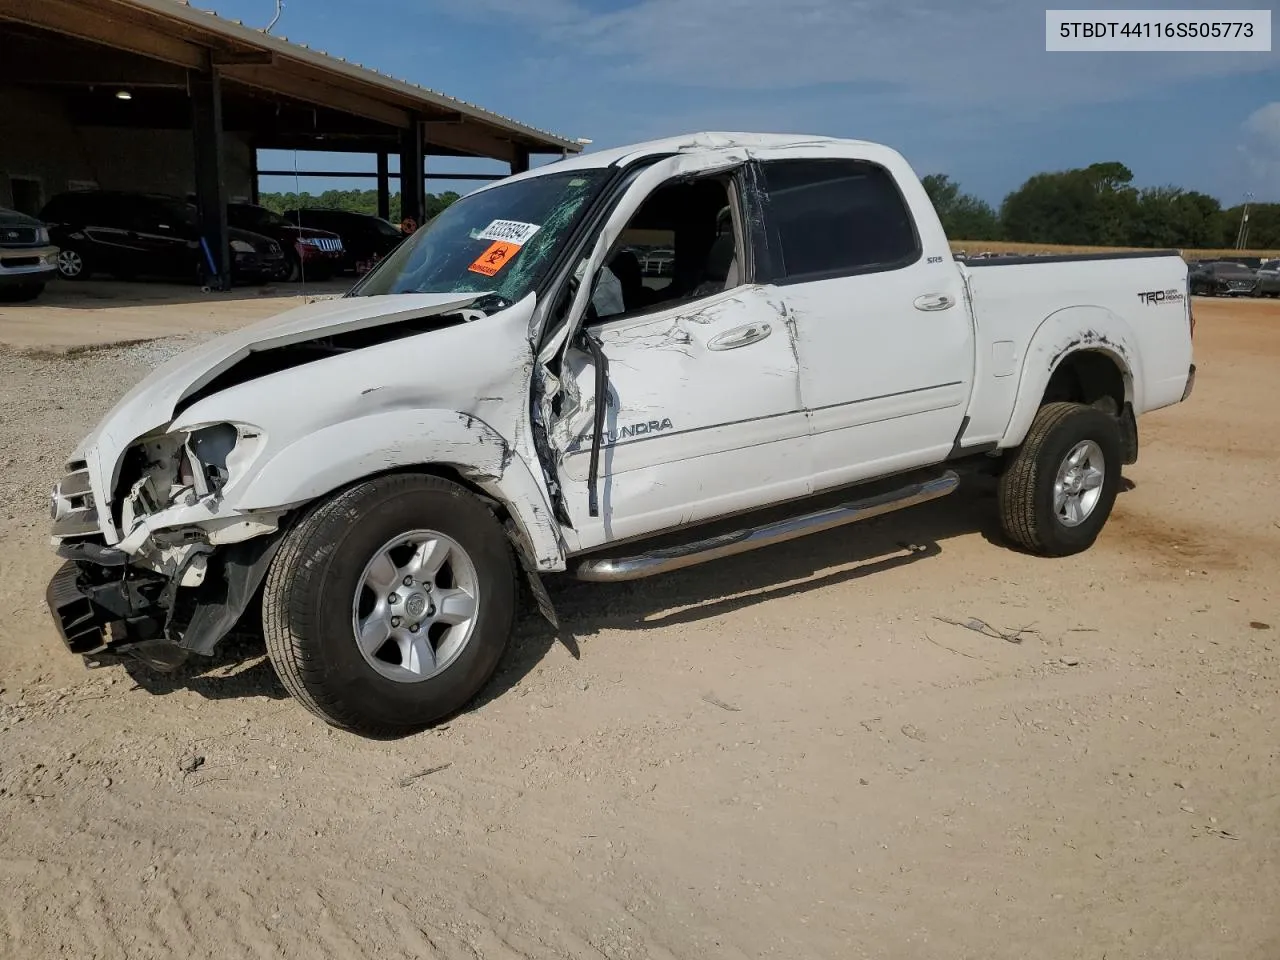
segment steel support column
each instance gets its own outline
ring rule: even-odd
[[[425,207],[425,159],[424,124],[416,120],[409,129],[402,131],[400,168],[401,204],[401,218],[411,217],[420,227],[424,221]]]
[[[250,202],[255,205],[258,205],[260,201],[260,181],[258,157],[258,151],[256,145],[251,145],[250,152]]]
[[[526,147],[515,146],[515,157],[510,166],[512,175],[527,172],[530,168],[530,152]]]
[[[225,189],[221,87],[217,68],[211,65],[205,72],[193,71],[189,74],[192,113],[196,198],[201,236],[206,249],[200,252],[201,262],[209,274],[208,283],[213,289],[224,290],[230,288],[229,243]]]
[[[385,220],[390,218],[390,191],[389,158],[386,152],[378,152],[377,157],[377,215]]]

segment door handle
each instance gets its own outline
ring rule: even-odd
[[[771,326],[767,323],[758,323],[735,328],[718,335],[708,342],[708,349],[715,351],[721,351],[739,348],[758,342],[768,337],[771,333]]]
[[[954,306],[956,301],[951,297],[944,294],[929,294],[918,297],[914,302],[914,306],[918,309],[924,311],[942,311]]]

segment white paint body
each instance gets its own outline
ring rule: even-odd
[[[476,294],[354,297],[312,304],[206,344],[155,370],[109,413],[73,456],[85,462],[104,539],[142,557],[156,552],[152,539],[163,531],[199,530],[214,546],[270,532],[285,513],[377,472],[432,465],[448,467],[507,507],[540,571],[564,570],[572,554],[856,482],[942,462],[957,451],[986,444],[1008,449],[1021,443],[1054,369],[1076,349],[1100,351],[1118,365],[1136,415],[1180,401],[1192,362],[1188,297],[1146,303],[1139,293],[1186,290],[1187,266],[1178,256],[970,266],[957,262],[918,178],[900,154],[876,144],[808,137],[709,134],[577,157],[521,174],[519,179],[663,156],[625,192],[583,253],[593,276],[628,220],[649,193],[672,176],[714,171],[778,157],[848,158],[876,162],[892,175],[913,213],[922,251],[918,261],[891,271],[780,286],[750,282],[689,304],[593,326],[609,362],[610,399],[599,476],[600,516],[588,517],[588,464],[593,426],[595,365],[567,334],[583,318],[590,290],[582,284],[563,332],[544,334],[546,306],[533,295],[494,315],[331,356],[215,392],[174,416],[178,403],[252,351],[356,329],[463,310]],[[253,428],[220,495],[159,511],[125,530],[112,519],[113,494],[125,450],[142,436],[228,422]],[[533,442],[536,382],[550,358],[560,358],[561,413],[545,424],[554,462],[542,464]],[[555,521],[551,479],[559,486],[569,524]]]

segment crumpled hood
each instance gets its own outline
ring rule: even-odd
[[[123,397],[80,444],[71,458],[89,461],[91,482],[109,487],[115,467],[124,451],[139,437],[172,421],[177,403],[253,352],[409,319],[434,316],[463,308],[486,294],[478,293],[406,294],[371,297],[347,297],[311,303],[206,342],[183,353],[154,370]],[[110,489],[93,490],[99,504],[110,501]]]

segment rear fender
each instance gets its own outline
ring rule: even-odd
[[[1136,337],[1126,320],[1103,307],[1070,307],[1049,315],[1033,334],[1023,360],[1014,408],[1000,444],[1004,448],[1016,447],[1023,441],[1039,408],[1053,374],[1070,355],[1082,351],[1101,353],[1114,361],[1120,369],[1125,384],[1126,398],[1137,409],[1142,409],[1142,375]]]

